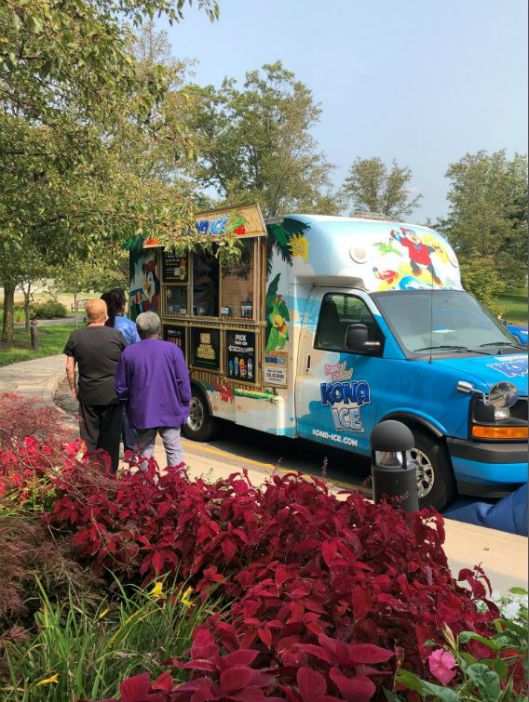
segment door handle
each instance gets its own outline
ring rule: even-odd
[[[310,354],[307,355],[306,366],[306,371],[304,372],[308,372],[310,370],[311,364],[311,358]]]

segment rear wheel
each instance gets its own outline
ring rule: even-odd
[[[457,487],[448,453],[445,445],[430,434],[420,429],[413,428],[413,432],[415,440],[415,445],[411,452],[411,458],[417,465],[417,485],[420,508],[433,505],[438,511],[443,509],[457,496]]]
[[[188,419],[182,427],[182,432],[187,439],[204,442],[213,439],[218,431],[218,422],[210,413],[208,404],[203,394],[198,389],[193,389],[190,404],[190,414]]]

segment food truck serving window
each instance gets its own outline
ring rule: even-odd
[[[169,285],[165,287],[165,313],[168,315],[183,315],[187,314],[187,286],[183,285]]]
[[[192,312],[194,316],[202,316],[219,317],[219,261],[214,252],[197,252],[193,254],[193,291]]]
[[[254,319],[255,280],[255,239],[241,240],[242,251],[240,260],[235,265],[222,263],[221,274],[221,317],[233,317]]]

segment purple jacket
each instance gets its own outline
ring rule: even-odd
[[[155,338],[150,338],[129,346],[122,352],[114,382],[116,393],[119,399],[128,403],[127,412],[131,425],[138,430],[158,427],[180,427],[186,420],[189,415],[189,406],[191,395],[189,373],[181,350],[175,344]]]

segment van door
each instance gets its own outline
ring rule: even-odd
[[[384,337],[371,311],[372,304],[368,296],[361,291],[330,290],[326,288],[315,288],[308,306],[309,311],[303,324],[300,340],[296,382],[296,406],[297,432],[299,436],[366,454],[370,453],[369,437],[377,418],[377,394],[381,378]],[[380,341],[380,348],[367,354],[354,354],[346,349],[345,340],[347,327],[355,322],[367,325],[370,341]]]

